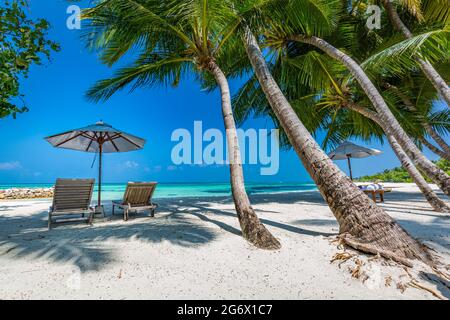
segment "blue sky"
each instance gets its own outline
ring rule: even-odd
[[[18,116],[16,120],[10,118],[0,119],[0,183],[25,183],[52,182],[58,177],[96,177],[96,166],[91,168],[94,154],[52,148],[43,138],[49,135],[84,126],[102,119],[120,129],[148,140],[145,150],[130,153],[106,155],[104,159],[104,178],[106,182],[116,182],[154,180],[162,182],[216,182],[229,181],[228,167],[208,166],[174,166],[171,160],[171,151],[175,143],[170,140],[173,130],[180,128],[192,129],[194,121],[203,121],[204,128],[217,128],[223,130],[219,94],[202,92],[198,84],[193,81],[186,80],[177,88],[141,89],[129,94],[126,90],[117,94],[106,103],[92,104],[83,97],[85,92],[95,81],[110,76],[113,70],[101,64],[95,54],[89,53],[80,39],[80,31],[66,29],[68,2],[63,0],[40,0],[32,2],[30,14],[35,17],[43,17],[51,23],[50,38],[60,43],[62,50],[54,54],[50,63],[32,68],[29,78],[22,81],[22,91],[30,111]],[[250,182],[307,182],[311,180],[293,151],[282,151],[280,158],[280,169],[278,175],[261,177],[259,165],[245,165],[246,180]],[[383,150],[384,154],[377,157],[352,161],[354,175],[369,174],[400,165],[388,146],[374,142],[370,146]],[[266,119],[247,120],[243,128],[271,128],[271,122]],[[338,165],[347,172],[346,161],[337,161]],[[240,83],[231,82],[231,89],[235,93]],[[426,151],[426,155],[435,160],[432,154]]]

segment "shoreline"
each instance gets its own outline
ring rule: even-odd
[[[0,189],[0,201],[29,200],[51,200],[53,196],[53,187],[47,188],[22,188]],[[314,186],[314,189],[302,190],[284,190],[278,191],[256,192],[248,192],[248,196],[263,195],[270,195],[281,194],[298,193],[311,192],[313,191],[318,192],[317,188],[314,184],[306,183],[305,182],[304,186]],[[156,194],[154,197],[155,200],[176,199],[178,198],[187,199],[193,198],[191,199],[205,198],[210,199],[224,198],[231,197],[231,193],[228,195],[207,195],[209,196],[202,195],[194,196],[190,195],[182,196],[177,195],[175,196],[164,196],[158,197]],[[416,185],[412,183],[394,183],[386,182],[388,183],[383,183],[385,187],[394,189],[402,186],[403,185]],[[2,197],[2,195],[8,192],[15,192],[20,195],[28,193],[33,196],[27,197]],[[357,185],[371,183],[368,181],[366,182],[358,181],[354,183]],[[107,199],[104,201],[118,200],[114,198],[115,199]],[[46,193],[46,196],[40,196],[38,195]],[[284,185],[276,183],[272,185]],[[202,185],[199,182],[198,185]],[[260,185],[264,185],[262,182]],[[223,184],[227,183],[220,183]]]
[[[0,190],[0,201],[28,200],[51,200],[53,197],[53,188],[45,188],[45,191],[41,188],[36,188],[35,192],[38,194],[52,191],[51,192],[51,196],[40,197],[40,196],[23,197],[1,198],[2,191],[13,191],[19,193],[26,192],[34,189],[30,188],[14,188],[12,189],[8,189]],[[194,196],[190,195],[182,196],[163,196],[159,197],[156,195],[152,198],[156,200],[163,199],[161,200],[172,199],[191,199],[205,198],[210,199],[225,198],[229,198],[232,196],[231,193],[228,195],[207,195],[209,196],[202,195]],[[266,195],[290,193],[299,193],[317,191],[319,190],[315,187],[314,189],[302,190],[285,190],[279,191],[257,192],[248,192],[248,196],[261,195]],[[118,199],[107,199],[103,201],[109,201],[116,200]],[[94,203],[94,195],[92,199]],[[33,193],[33,191],[30,192]]]

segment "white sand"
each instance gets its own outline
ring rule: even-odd
[[[253,195],[252,201],[257,213],[269,229],[282,243],[282,249],[277,251],[256,250],[239,236],[239,227],[230,199],[219,198],[203,199],[176,199],[160,201],[161,207],[154,219],[141,214],[124,223],[118,216],[111,222],[98,222],[90,227],[84,224],[66,224],[47,231],[47,210],[51,201],[0,201],[0,298],[5,299],[234,299],[240,298],[267,299],[436,299],[429,292],[409,287],[403,293],[395,287],[410,280],[399,266],[384,266],[380,260],[368,261],[366,255],[359,258],[365,263],[362,269],[370,277],[365,281],[353,278],[349,271],[355,263],[354,258],[338,267],[338,262],[329,263],[335,253],[342,251],[330,242],[337,233],[338,227],[330,211],[317,192]],[[387,195],[383,207],[413,235],[438,251],[444,263],[450,262],[450,219],[432,211],[414,185],[396,183],[394,191]],[[420,282],[445,297],[450,297],[448,282],[437,283],[418,278]],[[393,278],[390,286],[385,285],[389,275]]]

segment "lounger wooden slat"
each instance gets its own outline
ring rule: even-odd
[[[380,201],[380,202],[384,202],[384,190],[363,190],[366,195],[371,196],[373,201],[376,202],[377,202],[377,195],[379,195]]]
[[[377,195],[379,196],[380,200],[381,203],[385,202],[384,197],[386,193],[392,192],[392,189],[390,188],[383,188],[385,189],[371,190],[363,190],[366,195],[371,196],[373,201],[376,202],[377,202]]]
[[[93,179],[57,179],[54,191],[53,203],[49,211],[48,223],[48,227],[50,230],[53,224],[63,221],[67,222],[74,221],[79,221],[83,220],[91,223],[93,215],[93,211],[90,206],[95,180]],[[62,216],[71,216],[70,218],[60,219],[55,219]],[[74,218],[73,215],[78,215],[78,218]]]
[[[113,201],[113,205],[112,214],[114,214],[115,207],[121,208],[124,212],[124,220],[127,221],[129,217],[129,211],[144,211],[149,210],[153,218],[155,211],[158,206],[157,204],[152,202],[152,197],[157,185],[157,182],[150,182],[146,183],[140,182],[130,182],[127,186],[124,196],[123,200],[119,201]]]

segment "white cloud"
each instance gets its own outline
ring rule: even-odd
[[[10,162],[0,162],[0,170],[13,170],[22,168],[20,162],[16,161],[12,161]]]
[[[162,166],[160,165],[155,165],[157,166],[148,167],[148,166],[144,168],[144,171],[148,173],[156,173],[161,172],[162,168]]]
[[[124,165],[125,165],[125,167],[130,169],[134,169],[139,167],[139,164],[137,162],[133,161],[126,161]]]
[[[167,167],[168,172],[169,171],[173,171],[177,170],[177,167],[173,165],[171,165]]]

